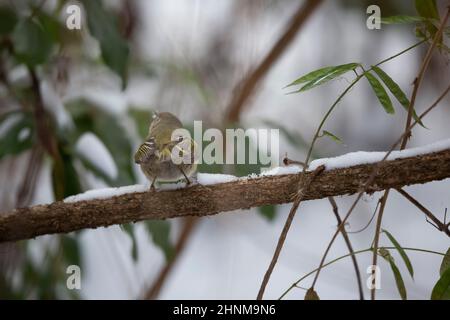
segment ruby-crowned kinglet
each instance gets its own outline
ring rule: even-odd
[[[149,133],[144,143],[140,145],[134,156],[135,162],[140,165],[142,171],[151,182],[151,190],[155,189],[154,185],[157,179],[160,181],[177,181],[184,178],[187,184],[191,184],[189,178],[196,172],[196,164],[194,160],[196,143],[190,137],[181,135],[173,137],[172,135],[175,130],[182,128],[182,124],[178,118],[169,112],[155,113],[149,128]],[[189,161],[178,162],[173,159],[172,154],[177,154],[186,159],[186,155]]]

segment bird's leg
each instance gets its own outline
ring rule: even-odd
[[[157,177],[155,176],[152,181],[150,188],[150,191],[155,192],[156,190],[155,185],[154,187]]]
[[[184,176],[184,177],[186,180],[187,185],[190,185],[191,183],[190,179],[188,178],[183,169],[179,166],[178,167],[179,169]]]

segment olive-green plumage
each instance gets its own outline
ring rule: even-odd
[[[177,181],[184,178],[189,185],[190,182],[189,177],[194,175],[196,168],[196,164],[194,163],[195,143],[190,137],[179,136],[172,140],[172,134],[174,130],[182,128],[182,124],[178,118],[169,112],[156,113],[150,126],[148,135],[144,143],[140,145],[134,156],[135,162],[140,165],[141,169],[148,179],[152,182],[151,187],[154,190],[154,184],[156,180],[163,181]],[[172,159],[172,153],[173,151],[189,159],[188,163],[175,164]]]

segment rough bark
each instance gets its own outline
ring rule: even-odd
[[[272,204],[291,203],[297,191],[300,179],[304,179],[309,173],[259,177],[208,186],[196,185],[185,189],[155,192],[132,193],[106,199],[98,199],[71,203],[57,202],[50,204],[17,209],[0,215],[0,242],[27,239],[46,234],[63,233],[84,229],[134,222],[147,219],[162,219],[186,216],[206,216],[223,212]],[[380,165],[376,179],[367,192],[381,191],[388,188],[400,188],[407,185],[426,183],[450,177],[450,149],[439,152],[413,157],[384,162]],[[361,190],[374,168],[374,164],[369,164],[340,169],[325,171],[316,178],[305,193],[304,200],[310,200],[355,193]]]

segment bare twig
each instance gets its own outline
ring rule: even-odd
[[[415,121],[409,128],[409,129],[402,134],[396,142],[392,145],[390,149],[385,155],[381,161],[376,164],[371,172],[370,176],[366,182],[362,184],[363,188],[362,188],[344,218],[341,224],[335,232],[332,237],[330,241],[320,262],[318,270],[313,281],[312,288],[313,288],[319,276],[321,268],[325,262],[325,260],[331,248],[331,247],[340,231],[340,229],[344,228],[345,224],[361,198],[363,196],[376,180],[378,174],[380,174],[379,169],[385,162],[388,157],[401,142],[405,136],[407,136],[416,125],[417,125],[418,121]],[[438,105],[441,101],[447,94],[450,90],[450,84],[439,97],[435,101],[432,105],[428,108],[419,116],[419,120],[421,120]]]
[[[34,193],[37,180],[38,173],[41,168],[43,157],[43,151],[40,145],[37,145],[32,148],[30,156],[23,180],[19,188],[17,198],[17,207],[22,207],[28,205]]]
[[[375,230],[373,250],[372,263],[373,266],[377,266],[378,250],[379,238],[381,227],[382,219],[385,208],[389,194],[389,189],[387,189],[384,193],[382,198],[381,199],[380,207],[377,219],[377,222]],[[371,300],[375,300],[375,293],[376,288],[373,284],[371,291]],[[376,279],[374,278],[378,275],[375,272],[375,268],[373,268],[372,271],[373,281],[372,279],[374,285],[375,283]]]
[[[361,276],[359,268],[355,254],[350,240],[345,228],[342,228],[341,231],[343,237],[345,241],[350,254],[351,254],[352,261],[355,271],[357,282],[360,300],[364,300],[364,292],[363,290]],[[338,226],[342,223],[342,220],[339,214],[339,212],[337,204],[333,197],[328,197],[328,199],[332,207],[333,211],[334,214],[337,220]]]
[[[441,36],[445,26],[450,14],[450,7],[449,5],[446,15],[443,20],[435,36],[431,45],[428,49],[426,54],[423,60],[418,74],[414,81],[413,91],[410,100],[405,128],[405,135],[401,143],[400,150],[403,150],[406,146],[409,139],[411,135],[411,131],[408,129],[411,125],[412,117],[414,110],[414,106],[418,90],[421,84],[426,70],[430,62],[433,51],[437,44],[438,40]],[[378,216],[374,239],[373,264],[375,266],[377,265],[378,251],[379,234],[381,229],[381,224],[383,216],[385,205],[387,201],[389,194],[389,189],[385,191],[383,196]],[[371,299],[375,301],[376,290],[374,285],[371,291]],[[375,282],[375,269],[373,269],[374,279]]]
[[[408,193],[402,189],[399,188],[395,190],[398,192],[411,202],[413,204],[425,214],[427,218],[434,222],[435,226],[438,230],[443,232],[448,236],[450,237],[450,234],[449,225],[444,222],[443,224],[431,211],[430,211],[425,207],[418,201]]]
[[[269,266],[265,274],[259,291],[257,296],[257,300],[262,300],[264,292],[277,261],[280,254],[285,241],[286,237],[291,225],[296,212],[300,204],[304,199],[305,195],[314,179],[321,173],[323,172],[325,168],[324,166],[320,166],[309,176],[305,179],[300,181],[300,185],[294,199],[294,202],[279,238],[275,251]]]
[[[51,129],[51,124],[44,107],[43,101],[40,89],[39,80],[37,75],[34,69],[30,67],[29,69],[30,79],[31,77],[32,88],[35,100],[33,105],[34,107],[34,116],[37,129],[38,138],[43,147],[53,159],[60,158],[59,152],[57,148],[57,144]]]
[[[421,84],[426,70],[431,60],[432,54],[437,45],[438,41],[441,37],[446,25],[448,19],[450,15],[450,6],[448,6],[446,15],[441,23],[439,28],[436,33],[433,39],[431,46],[429,47],[421,65],[421,67],[417,76],[414,80],[414,85],[413,90],[408,108],[408,112],[407,119],[405,127],[405,132],[407,132],[411,124],[414,107],[417,94],[419,88]],[[410,136],[410,134],[403,139],[400,149],[404,149]]]
[[[291,285],[288,289],[286,289],[278,299],[279,300],[283,299],[294,287],[300,288],[299,283],[310,276],[311,275],[315,273],[320,269],[316,268],[303,276],[298,280]],[[407,251],[420,252],[434,254],[442,256],[446,256],[446,254],[444,253],[434,251],[425,249],[415,248],[403,247],[403,249]],[[333,264],[343,259],[352,255],[352,254],[346,254],[336,258],[326,263],[321,267],[324,268]],[[362,253],[374,251],[372,247],[369,248],[360,250],[353,252],[354,256]],[[396,247],[392,247],[387,246],[383,248],[387,249],[396,249]]]
[[[242,109],[254,90],[261,80],[267,73],[271,67],[278,59],[293,40],[301,27],[312,13],[313,13],[323,0],[306,0],[298,9],[287,26],[286,30],[274,45],[267,55],[259,65],[246,77],[239,83],[235,90],[237,92],[233,96],[227,109],[227,114],[226,118],[231,122],[238,122]]]
[[[373,220],[378,210],[379,205],[381,201],[381,197],[377,202],[376,206],[371,217],[368,222],[365,226],[356,231],[347,231],[348,234],[355,234],[360,233],[367,229]]]

